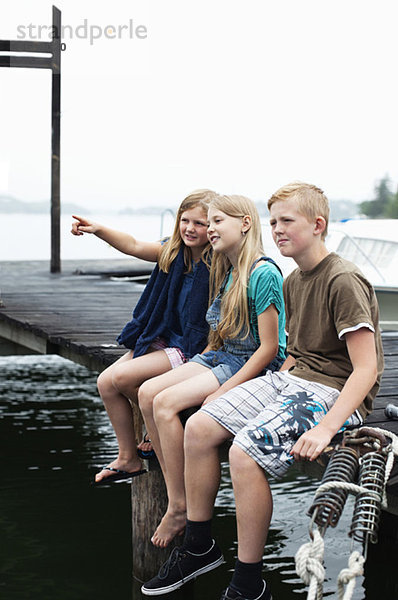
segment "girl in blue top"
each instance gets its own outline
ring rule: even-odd
[[[95,478],[96,485],[129,478],[144,473],[136,447],[131,403],[137,401],[137,390],[142,382],[182,364],[206,346],[208,328],[205,318],[208,301],[208,255],[210,247],[207,237],[207,211],[210,200],[217,195],[209,190],[197,190],[184,199],[179,208],[172,237],[165,242],[142,242],[128,234],[113,230],[81,217],[73,216],[76,220],[72,226],[72,233],[77,236],[91,232],[122,252],[157,264],[147,285],[133,313],[133,318],[124,328],[117,341],[131,349],[98,376],[98,389],[117,437],[119,452],[115,460],[102,468]]]
[[[263,256],[260,221],[255,205],[247,198],[240,196],[218,196],[210,202],[208,217],[208,237],[213,249],[213,255],[210,273],[210,305],[206,318],[211,328],[207,349],[173,371],[146,381],[139,390],[139,403],[146,425],[164,474],[168,492],[168,509],[151,540],[156,546],[165,547],[185,526],[186,516],[184,478],[183,430],[179,416],[180,410],[210,402],[233,387],[257,376],[267,369],[277,370],[285,358],[285,321],[281,273],[275,264]]]

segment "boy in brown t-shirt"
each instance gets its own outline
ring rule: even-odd
[[[280,371],[257,378],[235,388],[206,404],[187,421],[185,443],[187,506],[187,529],[182,547],[173,551],[165,570],[142,587],[143,594],[154,595],[173,591],[191,579],[218,566],[222,561],[222,554],[211,535],[212,510],[219,483],[218,446],[233,434],[234,441],[230,451],[230,465],[235,497],[238,534],[238,558],[230,585],[221,596],[221,600],[270,600],[270,590],[262,578],[262,557],[272,512],[272,496],[264,470],[277,477],[283,475],[293,460],[316,460],[335,434],[349,426],[360,425],[372,407],[372,402],[378,390],[383,366],[383,356],[378,321],[378,308],[373,288],[353,264],[328,251],[325,245],[329,212],[328,201],[322,191],[314,185],[295,183],[279,189],[268,202],[273,238],[282,255],[293,258],[299,267],[284,282],[288,342],[288,356]]]

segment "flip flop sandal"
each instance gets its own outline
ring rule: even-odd
[[[145,451],[140,449],[141,448],[137,448],[137,453],[140,458],[147,460],[156,456],[155,452],[153,449],[149,451]],[[150,437],[149,439],[148,434],[145,434],[143,439],[142,442],[151,442]]]
[[[99,481],[94,481],[93,484],[97,486],[102,485],[109,483],[123,481],[139,476],[146,473],[146,469],[141,470],[133,472],[129,472],[111,467],[107,466],[103,466],[101,470],[106,470],[114,472],[114,473],[104,478]]]

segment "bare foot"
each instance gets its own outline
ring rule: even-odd
[[[172,541],[175,536],[182,534],[186,524],[186,511],[172,512],[168,509],[151,539],[153,545],[160,548],[165,548]]]
[[[116,459],[107,466],[109,467],[130,473],[138,471],[142,469],[141,461],[138,460],[126,462]],[[97,483],[115,475],[115,471],[107,469],[103,469],[95,475],[95,482]]]

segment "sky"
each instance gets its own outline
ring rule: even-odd
[[[398,88],[396,78],[398,3],[394,0],[211,0],[118,0],[112,3],[101,0],[56,0],[55,4],[62,12],[65,49],[62,53],[61,146],[61,201],[78,203],[95,212],[112,207],[140,208],[149,205],[176,206],[192,190],[205,187],[224,193],[241,193],[257,201],[266,201],[277,188],[295,179],[319,185],[331,199],[363,200],[372,198],[375,182],[388,173],[395,191],[398,181]],[[0,196],[6,194],[31,202],[50,198],[51,98],[51,73],[45,70],[0,68]],[[0,39],[40,39],[48,42],[52,17],[52,3],[45,0],[3,0],[0,9]]]

